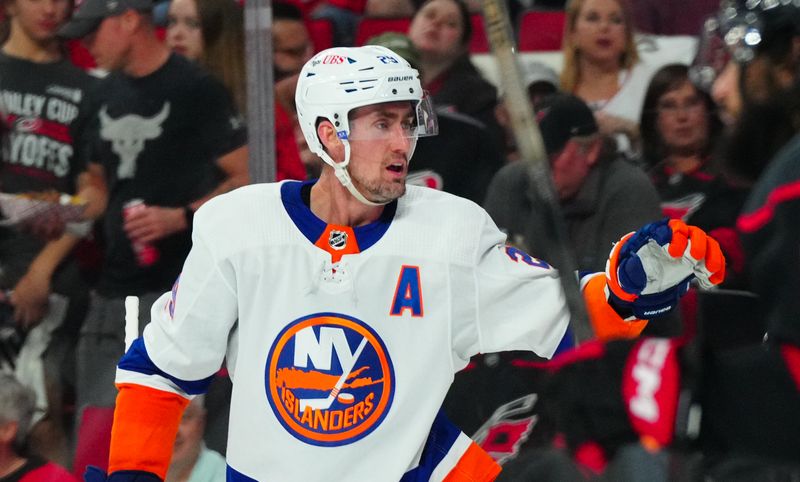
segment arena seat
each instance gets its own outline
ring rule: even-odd
[[[331,21],[325,18],[320,18],[318,19],[306,19],[305,21],[310,38],[314,47],[314,52],[318,52],[333,47],[333,27]]]
[[[481,14],[471,14],[472,34],[470,42],[469,51],[471,54],[484,53],[490,52],[490,46],[486,31],[484,20]]]
[[[111,428],[113,423],[114,407],[108,407],[86,406],[83,410],[80,417],[73,463],[73,473],[79,480],[83,480],[83,474],[88,464],[106,470],[108,465],[109,449],[111,437]]]
[[[527,10],[521,14],[519,21],[518,38],[518,50],[522,52],[527,51],[556,51],[561,49],[564,30],[565,12],[560,10],[551,11],[539,10]]]
[[[407,34],[411,19],[410,17],[388,18],[364,17],[359,22],[356,29],[355,42],[355,46],[363,46],[367,40],[374,36],[378,35],[385,32],[398,32]]]

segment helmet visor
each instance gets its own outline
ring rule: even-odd
[[[390,139],[395,136],[415,139],[438,134],[438,121],[427,91],[419,101],[403,101],[369,105],[351,111],[349,122],[349,131],[338,131],[339,138],[353,141]]]

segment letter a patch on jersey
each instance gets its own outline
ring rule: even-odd
[[[332,447],[350,444],[366,436],[381,424],[392,404],[395,379],[391,360],[383,342],[366,323],[348,316],[334,313],[321,313],[304,317],[289,324],[278,336],[270,349],[265,372],[265,386],[268,400],[277,419],[290,434],[308,444]]]
[[[413,317],[419,317],[423,316],[423,304],[420,277],[419,267],[403,265],[398,278],[397,286],[395,291],[391,308],[390,315],[395,316],[400,316],[408,309]]]

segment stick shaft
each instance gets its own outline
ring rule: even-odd
[[[483,0],[483,14],[492,51],[498,63],[505,104],[508,111],[521,159],[527,166],[529,198],[543,200],[547,221],[545,226],[527,225],[526,239],[534,239],[533,232],[543,230],[551,235],[549,241],[555,249],[550,250],[557,258],[548,261],[559,267],[561,274],[560,279],[570,313],[570,326],[577,345],[594,337],[578,284],[572,275],[577,271],[577,266],[570,249],[571,244],[567,237],[562,214],[553,184],[541,135],[534,119],[533,110],[520,74],[509,18],[504,0]]]

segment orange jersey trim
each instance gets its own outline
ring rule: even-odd
[[[606,278],[602,276],[593,276],[586,284],[583,290],[583,296],[586,303],[591,324],[598,339],[605,340],[624,338],[628,339],[638,337],[647,324],[647,320],[638,320],[625,321],[608,303],[606,292]]]
[[[172,454],[174,442],[183,412],[190,401],[177,394],[135,384],[124,383],[117,385],[119,392],[117,397],[111,439],[108,474],[122,470],[139,470],[154,473],[163,480],[166,476]]]
[[[494,481],[501,471],[501,466],[494,461],[490,455],[473,441],[455,466],[443,480],[443,482],[489,482]]]
[[[625,292],[621,287],[619,283],[617,270],[619,265],[619,254],[624,243],[636,233],[629,233],[623,237],[620,241],[615,244],[609,257],[608,272],[607,274],[609,278],[610,282],[608,285],[612,292],[618,297],[624,301],[630,302],[636,300],[636,295]]]

